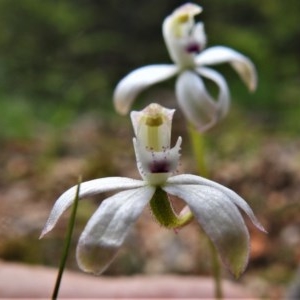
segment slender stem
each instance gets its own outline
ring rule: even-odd
[[[205,144],[204,135],[199,132],[190,124],[188,131],[190,138],[192,149],[196,162],[199,175],[208,178],[209,176],[209,172],[205,160]],[[220,263],[218,258],[218,254],[212,242],[208,238],[209,242],[209,246],[211,250],[211,259],[212,263],[213,275],[215,283],[215,299],[222,299],[223,297],[221,279],[221,272]]]
[[[209,173],[206,165],[205,158],[205,144],[204,135],[199,132],[195,129],[193,125],[189,125],[188,127],[188,131],[190,138],[192,149],[196,162],[199,175],[204,177],[208,177]]]
[[[76,216],[79,198],[79,194],[81,181],[81,178],[79,178],[76,193],[72,210],[69,222],[66,236],[65,241],[63,253],[62,255],[58,273],[55,285],[52,296],[52,300],[56,300],[58,295],[59,290],[62,277],[65,267],[68,255],[71,242],[72,235],[75,223]]]
[[[218,299],[223,299],[222,285],[221,282],[222,281],[221,274],[221,269],[217,251],[214,245],[208,237],[208,244],[211,251],[211,259],[213,274],[215,282],[215,298]]]

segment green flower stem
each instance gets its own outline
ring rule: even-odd
[[[221,277],[221,268],[219,259],[217,251],[214,245],[208,237],[208,244],[211,251],[211,259],[213,274],[215,282],[215,298],[218,299],[223,299],[222,285],[221,282],[222,278]]]
[[[192,150],[195,158],[199,175],[203,177],[208,178],[209,176],[209,172],[206,165],[205,160],[205,146],[204,135],[199,132],[190,124],[188,127],[188,131],[190,138]],[[215,283],[215,299],[222,299],[223,297],[222,287],[221,280],[221,270],[220,263],[216,249],[212,242],[208,238],[209,242],[209,246],[211,251],[211,255],[213,274],[214,279]]]
[[[199,175],[207,178],[209,174],[206,164],[205,159],[205,146],[204,135],[197,131],[194,126],[190,124],[188,127],[188,133],[189,133],[192,150],[195,158]]]
[[[76,193],[72,210],[69,222],[66,236],[65,241],[63,253],[62,255],[58,273],[55,285],[52,296],[52,300],[56,300],[58,295],[59,290],[62,277],[65,267],[68,255],[71,242],[72,235],[75,223],[76,216],[79,199],[79,195],[81,180],[81,178],[79,178]]]

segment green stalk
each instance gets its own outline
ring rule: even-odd
[[[221,277],[221,269],[220,262],[219,260],[217,251],[214,245],[208,237],[208,243],[211,253],[211,261],[212,265],[213,275],[215,282],[215,289],[214,294],[215,292],[215,298],[221,300],[219,299],[223,299],[222,285],[221,282],[222,278]]]
[[[195,129],[193,125],[190,124],[188,127],[188,131],[190,138],[192,149],[196,163],[199,175],[207,178],[209,174],[206,164],[205,159],[205,144],[204,135],[199,132]]]
[[[198,174],[203,177],[208,178],[209,176],[209,172],[206,165],[205,158],[205,144],[204,135],[199,132],[190,124],[188,127],[188,131],[190,138],[192,150],[195,158],[198,171]],[[212,242],[208,238],[209,242],[209,246],[211,251],[211,258],[213,275],[215,283],[215,299],[223,299],[222,285],[221,282],[221,270],[220,263],[216,249]]]
[[[81,178],[79,178],[75,197],[69,222],[66,236],[65,240],[63,253],[62,255],[58,273],[55,285],[52,296],[51,300],[56,300],[57,298],[61,282],[62,277],[65,267],[68,255],[71,242],[72,235],[75,223],[76,216],[79,199],[79,195],[81,180]]]

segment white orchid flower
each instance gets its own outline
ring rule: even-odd
[[[238,277],[247,265],[249,253],[249,234],[239,209],[245,212],[258,229],[264,230],[245,201],[231,190],[217,183],[201,177],[187,174],[175,175],[180,155],[181,137],[178,138],[176,145],[172,149],[170,145],[171,133],[171,124],[174,110],[164,108],[157,104],[152,104],[140,112],[132,112],[131,116],[136,137],[133,140],[138,168],[143,180],[119,177],[112,177],[97,179],[82,183],[80,187],[79,198],[86,198],[99,193],[119,190],[116,194],[104,200],[89,221],[79,239],[77,247],[77,261],[80,268],[84,271],[99,274],[104,271],[114,258],[119,248],[123,243],[132,225],[138,218],[147,204],[149,204],[158,222],[168,228],[178,228],[187,224],[194,216],[218,250],[224,263]],[[74,202],[77,186],[74,186],[61,195],[56,202],[42,232],[41,237],[53,229],[60,217]],[[189,209],[185,209],[180,215],[175,214],[168,197],[177,196],[186,203]]]
[[[133,71],[123,78],[118,84],[114,92],[114,104],[117,111],[122,114],[127,114],[133,102],[139,93],[148,87],[154,84],[178,75],[175,91],[179,105],[187,119],[200,131],[205,131],[212,127],[222,118],[227,114],[230,102],[230,96],[227,84],[223,76],[219,73],[207,66],[228,62],[240,76],[250,91],[255,91],[257,83],[257,77],[255,67],[249,58],[230,48],[222,46],[214,46],[205,50],[206,38],[202,23],[195,23],[194,17],[202,11],[201,7],[195,4],[188,3],[181,6],[165,19],[163,23],[163,36],[170,56],[175,64],[159,64],[144,66]],[[213,81],[217,86],[219,91],[217,99],[213,98],[206,88],[204,82],[201,77]]]

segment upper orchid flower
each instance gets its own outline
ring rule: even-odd
[[[141,214],[145,206],[149,203],[154,215],[160,224],[168,228],[177,228],[186,225],[194,216],[215,245],[219,252],[223,261],[237,277],[247,266],[249,251],[249,234],[238,207],[247,214],[258,229],[264,230],[245,201],[231,190],[217,183],[195,175],[174,175],[176,170],[180,155],[181,136],[178,140],[174,148],[170,147],[172,117],[175,110],[166,109],[156,104],[152,104],[140,112],[132,112],[131,116],[136,137],[133,140],[138,167],[142,180],[119,177],[111,177],[92,180],[81,184],[78,197],[83,198],[100,193],[122,189],[124,190],[104,200],[89,221],[79,239],[77,247],[77,261],[81,269],[85,271],[100,274],[112,261],[128,233],[131,226]],[[74,186],[61,195],[54,206],[42,232],[41,237],[53,229],[61,215],[71,206],[74,201],[77,186]],[[177,196],[185,202],[190,210],[186,210],[178,215],[174,212],[168,197]]]
[[[188,3],[181,6],[163,21],[163,36],[170,56],[174,63],[173,65],[167,64],[158,64],[141,67],[131,72],[118,83],[114,93],[114,103],[117,111],[122,114],[126,114],[129,110],[133,101],[141,91],[150,86],[179,74],[176,84],[176,94],[179,105],[187,119],[200,131],[205,131],[217,123],[221,118],[225,116],[229,108],[230,98],[228,87],[224,78],[221,74],[206,66],[229,62],[251,91],[256,90],[257,80],[256,71],[254,65],[248,58],[232,49],[224,46],[216,46],[204,50],[206,42],[206,38],[202,23],[195,23],[194,17],[202,11],[201,7],[195,4]],[[216,100],[210,95],[205,86],[201,76],[212,81],[218,86],[219,92]]]

